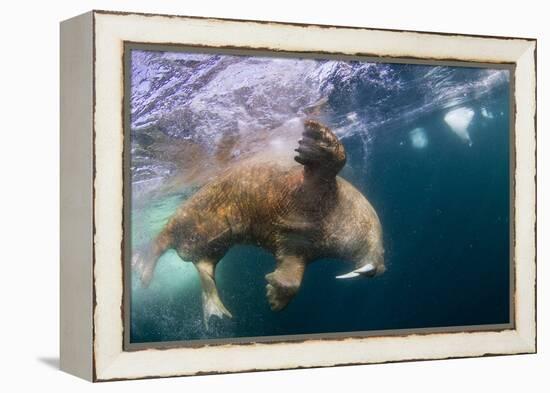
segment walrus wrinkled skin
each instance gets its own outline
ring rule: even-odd
[[[333,258],[354,262],[354,271],[337,278],[372,277],[385,271],[383,254],[382,229],[378,216],[369,202],[355,187],[336,175],[346,163],[345,149],[338,139],[328,128],[313,120],[306,120],[293,165],[286,165],[273,161],[245,162],[230,169],[202,188],[179,208],[144,255],[138,255],[136,263],[141,269],[141,279],[145,286],[150,281],[158,258],[168,249],[174,249],[183,260],[193,262],[201,278],[204,321],[207,327],[210,317],[232,316],[220,300],[215,281],[215,266],[232,246],[238,244],[255,244],[272,252],[276,258],[276,269],[265,277],[267,281],[267,297],[272,310],[282,310],[298,292],[307,264],[321,258]]]

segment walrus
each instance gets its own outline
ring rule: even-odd
[[[275,160],[246,161],[226,170],[202,188],[180,206],[145,252],[136,254],[134,265],[141,273],[141,281],[146,286],[151,280],[157,261],[163,253],[170,249],[175,250],[181,259],[193,263],[201,277],[203,316],[206,328],[211,317],[233,317],[221,300],[216,286],[215,273],[216,265],[235,244],[255,244],[273,253],[276,260],[276,269],[265,276],[267,298],[272,310],[277,311],[284,309],[299,290],[305,270],[310,263],[322,258],[330,258],[352,262],[354,266],[352,271],[336,278],[373,277],[385,272],[382,227],[376,212],[367,199],[351,184],[337,175],[346,163],[346,154],[343,144],[329,128],[314,120],[305,120],[294,160],[288,160],[289,164]]]

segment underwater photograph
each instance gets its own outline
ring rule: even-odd
[[[461,63],[421,63],[411,60],[328,57],[287,53],[238,52],[135,44],[125,48],[125,191],[130,204],[125,209],[125,276],[126,332],[130,345],[254,338],[280,338],[307,335],[391,334],[436,329],[443,331],[484,330],[510,326],[512,319],[511,240],[511,124],[512,70],[509,66]]]

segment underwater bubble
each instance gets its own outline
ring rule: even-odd
[[[426,147],[428,144],[428,138],[426,133],[424,129],[419,127],[414,129],[409,133],[410,140],[413,146],[414,147],[418,149],[422,149]]]
[[[449,126],[454,133],[464,142],[468,143],[470,147],[472,143],[468,130],[468,128],[472,120],[474,115],[474,111],[470,108],[466,107],[462,107],[450,111],[445,115],[444,120]]]
[[[351,112],[347,114],[346,117],[350,122],[356,122],[358,120],[358,116],[356,112]]]
[[[283,138],[276,138],[270,141],[270,145],[274,147],[275,148],[279,149],[283,147],[284,147],[284,141],[281,139]]]
[[[494,117],[493,113],[489,111],[484,107],[482,107],[481,110],[481,115],[485,118],[492,119]]]

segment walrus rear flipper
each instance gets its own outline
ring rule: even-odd
[[[344,147],[337,137],[329,128],[314,120],[306,120],[304,124],[304,130],[302,137],[299,141],[299,147],[295,150],[298,154],[294,159],[306,168],[306,174],[314,175],[318,175],[324,178],[333,177],[342,169],[346,161],[346,155]]]
[[[215,316],[221,319],[225,317],[232,318],[232,314],[229,312],[220,299],[215,280],[215,270],[218,260],[204,257],[195,263],[201,282],[202,288],[203,322],[206,329],[209,330],[209,322],[212,317]]]
[[[139,249],[132,257],[132,269],[138,273],[142,284],[144,287],[148,287],[153,277],[154,271],[159,258],[167,249],[171,247],[171,236],[164,232],[162,232],[159,236]]]

